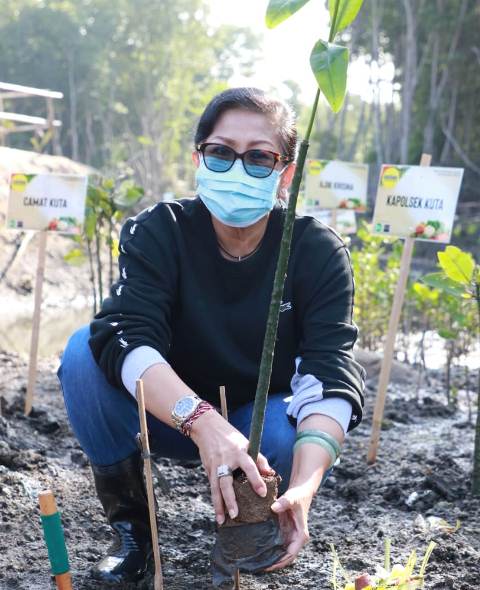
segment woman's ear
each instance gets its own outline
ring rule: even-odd
[[[282,190],[286,191],[290,186],[292,182],[296,168],[296,164],[293,162],[291,162],[284,171],[281,176],[279,187]]]
[[[200,164],[200,160],[198,151],[196,150],[192,152],[192,160],[195,166],[198,168]]]
[[[290,163],[285,169],[281,175],[277,194],[279,199],[286,203],[288,202],[288,190],[292,182],[296,167],[296,163]]]

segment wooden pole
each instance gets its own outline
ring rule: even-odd
[[[332,209],[331,212],[331,217],[330,224],[332,228],[336,231],[337,231],[337,211],[336,209]]]
[[[52,516],[58,512],[54,495],[51,490],[46,490],[41,492],[40,492],[38,497],[41,515],[45,517]],[[72,590],[72,586],[71,575],[69,571],[55,575],[55,579],[58,590]]]
[[[27,388],[24,411],[25,415],[29,415],[32,409],[34,392],[37,370],[38,347],[41,312],[42,295],[43,283],[45,271],[46,248],[47,242],[47,231],[39,232],[38,260],[37,265],[34,299],[34,309],[32,327],[30,351]]]
[[[228,412],[226,400],[226,395],[225,386],[220,386],[220,394],[221,410],[223,418],[228,421]],[[234,590],[240,590],[240,570],[236,569],[234,576]]]
[[[226,398],[225,386],[220,386],[220,393],[221,411],[223,418],[228,421],[228,411],[227,407]]]
[[[396,337],[412,258],[414,243],[414,238],[406,237],[401,259],[399,276],[395,291],[391,314],[384,349],[384,353],[380,373],[373,419],[372,429],[369,447],[367,457],[367,463],[371,464],[375,463],[378,449],[387,390],[390,376]],[[429,166],[431,162],[431,155],[426,154],[422,154],[420,166]]]
[[[142,379],[136,380],[136,396],[138,404],[141,432],[142,453],[144,460],[145,476],[149,510],[152,545],[155,565],[154,590],[163,590],[163,578],[161,564],[155,506],[149,442],[144,396],[143,383]]]

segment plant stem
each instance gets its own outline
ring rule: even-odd
[[[337,21],[340,2],[340,0],[336,0],[335,6],[334,13],[330,29],[329,37],[329,41],[327,42],[331,43],[333,40],[335,36],[335,29]]]
[[[280,306],[287,272],[297,200],[309,145],[309,141],[317,110],[320,94],[320,89],[318,87],[305,137],[300,146],[296,168],[290,191],[288,206],[285,218],[271,298],[262,353],[250,431],[248,452],[255,462],[259,453],[271,376],[276,338],[278,326]],[[340,0],[336,0],[335,9],[330,29],[329,44],[333,41],[335,34],[335,28],[339,10]]]
[[[93,259],[92,249],[91,244],[91,240],[87,239],[87,250],[89,262],[90,276],[90,280],[92,288],[93,300],[93,306],[94,316],[97,312],[97,295],[95,281],[95,277]]]
[[[474,460],[472,482],[472,491],[473,495],[480,495],[480,368],[478,372],[477,397],[477,414],[475,432],[474,455]],[[475,283],[478,318],[477,333],[479,345],[480,345],[480,282]]]
[[[109,239],[108,237],[109,253],[109,285],[111,286],[113,283],[113,250],[112,252],[113,244],[113,225],[112,218],[110,215],[108,218],[108,231]]]
[[[262,434],[273,360],[275,343],[278,325],[280,307],[287,271],[294,221],[296,205],[304,167],[309,145],[309,140],[318,104],[320,93],[318,88],[305,138],[301,143],[294,177],[292,183],[280,247],[274,281],[259,372],[259,378],[255,398],[249,440],[249,455],[256,461],[260,448]]]
[[[101,306],[103,302],[103,287],[102,268],[100,250],[101,252],[100,241],[100,227],[97,227],[95,232],[96,250],[97,274],[98,282],[99,304]]]

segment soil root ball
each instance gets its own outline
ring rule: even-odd
[[[280,560],[285,554],[278,518],[271,512],[270,507],[277,497],[279,480],[278,476],[263,477],[267,487],[267,495],[264,499],[257,495],[250,485],[244,474],[234,478],[234,487],[240,514],[234,519],[227,519],[224,525],[218,528],[216,540],[212,554],[212,569],[213,587],[228,590],[234,589],[234,575],[236,570],[247,573],[258,573]]]

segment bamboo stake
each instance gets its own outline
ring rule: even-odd
[[[57,536],[60,536],[60,540],[63,544],[61,550],[64,555],[56,555],[55,551],[58,550],[50,540],[46,533],[45,524],[44,527],[45,540],[47,544],[52,571],[55,577],[56,586],[58,590],[72,590],[71,574],[68,570],[68,559],[63,532],[60,524],[60,532],[57,528]],[[47,490],[39,493],[38,498],[42,517],[50,517],[58,514],[55,498],[51,490]],[[66,571],[56,574],[54,568],[59,566],[55,562],[56,558],[65,563]]]
[[[36,277],[34,300],[34,309],[32,327],[29,363],[27,389],[24,411],[25,415],[29,415],[32,409],[37,370],[38,350],[42,296],[42,292],[45,269],[46,248],[47,240],[47,231],[39,232],[38,260],[37,264]]]
[[[136,380],[136,395],[138,406],[141,430],[140,439],[144,461],[145,474],[150,520],[153,553],[155,565],[154,590],[163,590],[163,578],[161,564],[155,506],[153,484],[152,472],[146,415],[144,396],[143,383],[142,379]]]
[[[400,272],[395,291],[393,303],[388,329],[379,379],[377,394],[373,418],[373,422],[370,443],[367,456],[367,463],[372,464],[376,462],[377,451],[379,443],[384,409],[392,364],[396,337],[412,258],[414,243],[414,238],[407,237],[403,248],[400,266]],[[422,154],[420,166],[429,166],[431,162],[431,155],[427,154]]]
[[[228,421],[228,412],[226,399],[226,395],[225,386],[220,386],[220,394],[221,410],[223,418]],[[234,576],[234,590],[240,590],[240,570],[236,569]]]

